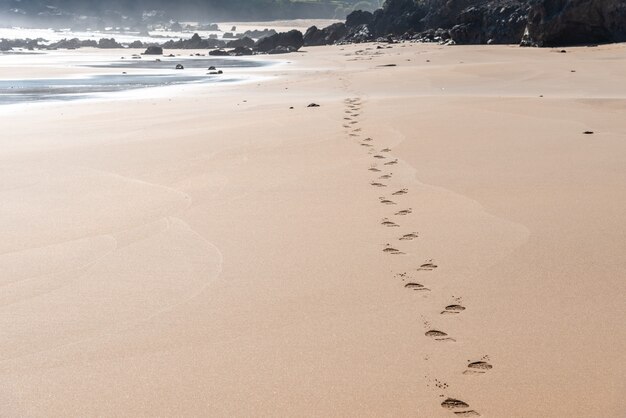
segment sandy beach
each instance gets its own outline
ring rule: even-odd
[[[282,64],[255,70],[263,79],[239,84],[179,86],[160,96],[0,107],[0,290],[0,416],[215,416],[622,417],[626,408],[626,329],[623,324],[626,288],[626,44],[561,50],[492,46],[451,47],[415,44],[310,47],[279,58]],[[0,68],[3,78],[18,72],[20,68]],[[31,78],[46,68],[25,68]]]

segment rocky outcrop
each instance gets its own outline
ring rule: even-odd
[[[522,40],[524,45],[553,46],[626,41],[626,0],[407,0],[386,0],[382,8],[372,13],[357,10],[348,16],[345,24],[336,24],[323,29],[311,27],[305,35],[305,45],[320,45],[344,42],[360,42],[377,40],[400,39],[427,42],[437,42],[449,44],[516,44]]]
[[[303,39],[305,46],[316,46],[333,44],[345,38],[348,33],[348,30],[345,23],[336,23],[322,29],[319,29],[315,26],[310,27],[306,32]]]
[[[231,48],[239,48],[237,47],[251,48],[255,45],[255,41],[249,37],[246,36],[242,37],[242,38],[230,41],[226,44],[226,47]]]
[[[122,48],[124,47],[113,38],[107,39],[109,38],[103,38],[98,41],[98,48],[105,49],[111,49]]]
[[[539,46],[560,46],[617,42],[626,42],[626,1],[622,0],[538,0],[530,9],[528,21],[528,29],[523,44]]]
[[[254,49],[259,52],[264,53],[269,53],[273,51],[283,51],[288,50],[291,52],[299,50],[304,44],[303,36],[302,33],[296,30],[292,30],[288,32],[279,33],[261,39],[256,42]]]
[[[159,46],[153,45],[152,46],[148,46],[145,52],[143,53],[146,55],[163,55],[163,48]]]
[[[189,39],[181,39],[177,41],[170,40],[161,45],[165,49],[205,49],[222,48],[227,44],[223,41],[217,39],[207,38],[202,38],[196,33]]]
[[[474,6],[463,9],[456,19],[456,23],[449,31],[451,39],[457,44],[515,44],[521,40],[526,26],[529,7],[525,3],[515,2],[491,2],[484,5],[474,7]]]

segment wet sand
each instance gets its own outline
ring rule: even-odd
[[[626,259],[626,122],[625,44],[557,51],[508,47],[455,47],[366,44],[313,48],[283,57],[290,63],[264,69],[267,79],[242,85],[181,87],[164,96],[115,101],[77,102],[1,110],[0,240],[0,408],[6,416],[357,416],[620,417],[623,413],[626,330],[623,323]]]

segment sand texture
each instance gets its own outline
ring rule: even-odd
[[[457,47],[365,44],[311,48],[280,58],[290,62],[259,70],[267,79],[238,85],[183,86],[174,94],[115,101],[92,101],[0,108],[0,417],[163,416],[228,416],[607,417],[623,417],[626,412],[626,326],[626,44],[558,51],[501,46]],[[17,68],[0,70],[5,77]]]

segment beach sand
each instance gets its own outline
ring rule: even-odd
[[[400,416],[445,417],[481,415],[487,417],[621,417],[626,409],[624,300],[626,263],[626,44],[558,50],[503,46],[449,47],[414,44],[383,46],[366,44],[309,48],[280,58],[289,62],[262,70],[268,79],[245,84],[180,86],[169,96],[113,101],[84,101],[0,109],[0,272],[0,416]]]

